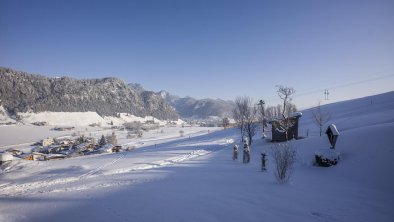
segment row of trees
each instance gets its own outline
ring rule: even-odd
[[[103,134],[99,141],[99,145],[102,146],[108,144],[117,145],[118,141],[117,143],[117,138],[115,134],[115,132],[111,132],[113,133],[110,135],[104,136]]]
[[[252,139],[256,132],[257,124],[260,123],[264,126],[267,119],[270,120],[280,118],[284,121],[279,121],[279,123],[283,129],[288,130],[292,125],[288,118],[290,114],[297,111],[296,105],[292,103],[292,98],[296,91],[294,88],[280,85],[277,85],[277,93],[282,102],[282,103],[275,106],[264,107],[264,101],[260,100],[261,109],[255,106],[252,99],[246,96],[242,97],[237,97],[235,100],[235,108],[233,111],[233,117],[241,133],[242,143],[246,137],[247,138],[250,146],[253,141]],[[319,128],[320,136],[322,135],[323,127],[331,118],[331,113],[323,111],[319,102],[318,106],[312,110],[312,122]],[[228,118],[223,118],[223,126],[226,127],[230,124]],[[263,130],[263,137],[265,135]]]
[[[242,142],[246,137],[250,146],[253,141],[253,137],[256,132],[258,122],[264,125],[266,118],[273,119],[279,117],[283,117],[284,120],[291,113],[297,111],[296,106],[291,103],[292,96],[295,92],[294,88],[278,85],[277,93],[280,98],[283,102],[283,105],[280,105],[269,107],[266,110],[263,106],[264,102],[260,100],[261,109],[257,108],[250,97],[245,96],[243,97],[237,97],[235,100],[235,108],[233,111],[233,117],[235,121],[238,128],[240,129]],[[288,123],[282,127],[289,128]]]

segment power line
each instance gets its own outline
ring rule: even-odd
[[[327,87],[321,87],[326,89],[324,91],[326,101],[328,99],[329,91],[330,90],[342,88],[355,85],[361,84],[366,82],[370,82],[389,78],[394,77],[394,73],[391,73],[380,76],[377,76],[370,78],[362,80],[349,82],[348,83],[338,84]],[[320,89],[316,89],[310,90],[305,92],[297,93],[293,96],[293,98],[297,98],[308,95],[315,94],[323,91],[322,90],[320,87]],[[281,100],[275,97],[270,97],[272,98],[265,99],[272,102],[275,101],[279,101]],[[376,72],[369,75],[368,76],[376,75],[377,74],[383,72],[380,72],[376,73]]]

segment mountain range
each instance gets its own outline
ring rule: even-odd
[[[200,100],[190,97],[183,97],[183,98],[176,96],[172,95],[166,91],[159,91],[161,97],[166,100],[169,104],[173,106],[181,117],[188,119],[207,119],[219,117],[219,118],[228,117],[232,116],[232,111],[235,107],[235,103],[233,101],[218,99],[200,99]]]
[[[26,112],[30,111],[37,112],[47,111],[62,112],[79,112],[94,111],[103,116],[112,116],[122,112],[129,113],[134,115],[143,117],[149,115],[161,119],[175,120],[180,117],[186,119],[205,119],[213,116],[220,117],[229,116],[234,106],[233,101],[226,101],[218,99],[205,99],[199,100],[189,97],[182,98],[172,95],[165,91],[155,92],[146,90],[139,84],[132,83],[128,84],[119,79],[111,77],[99,79],[77,79],[69,77],[50,77],[18,71],[8,68],[0,67],[0,98],[2,106],[9,112],[15,114],[19,112]]]

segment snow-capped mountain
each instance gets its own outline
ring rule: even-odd
[[[199,100],[191,97],[187,97],[181,98],[177,96],[172,95],[165,91],[160,91],[159,93],[163,99],[164,99],[175,108],[178,113],[182,118],[199,119],[207,119],[213,117],[220,117],[218,118],[226,117],[230,117],[235,106],[234,101],[227,101],[219,99],[203,99]]]

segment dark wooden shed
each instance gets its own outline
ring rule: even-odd
[[[301,112],[295,112],[297,113],[292,113],[289,117],[270,121],[270,123],[272,127],[272,137],[271,141],[274,142],[282,142],[293,139],[298,139],[298,130],[299,118],[303,116]],[[288,126],[287,137],[288,137],[286,140],[286,129]]]

